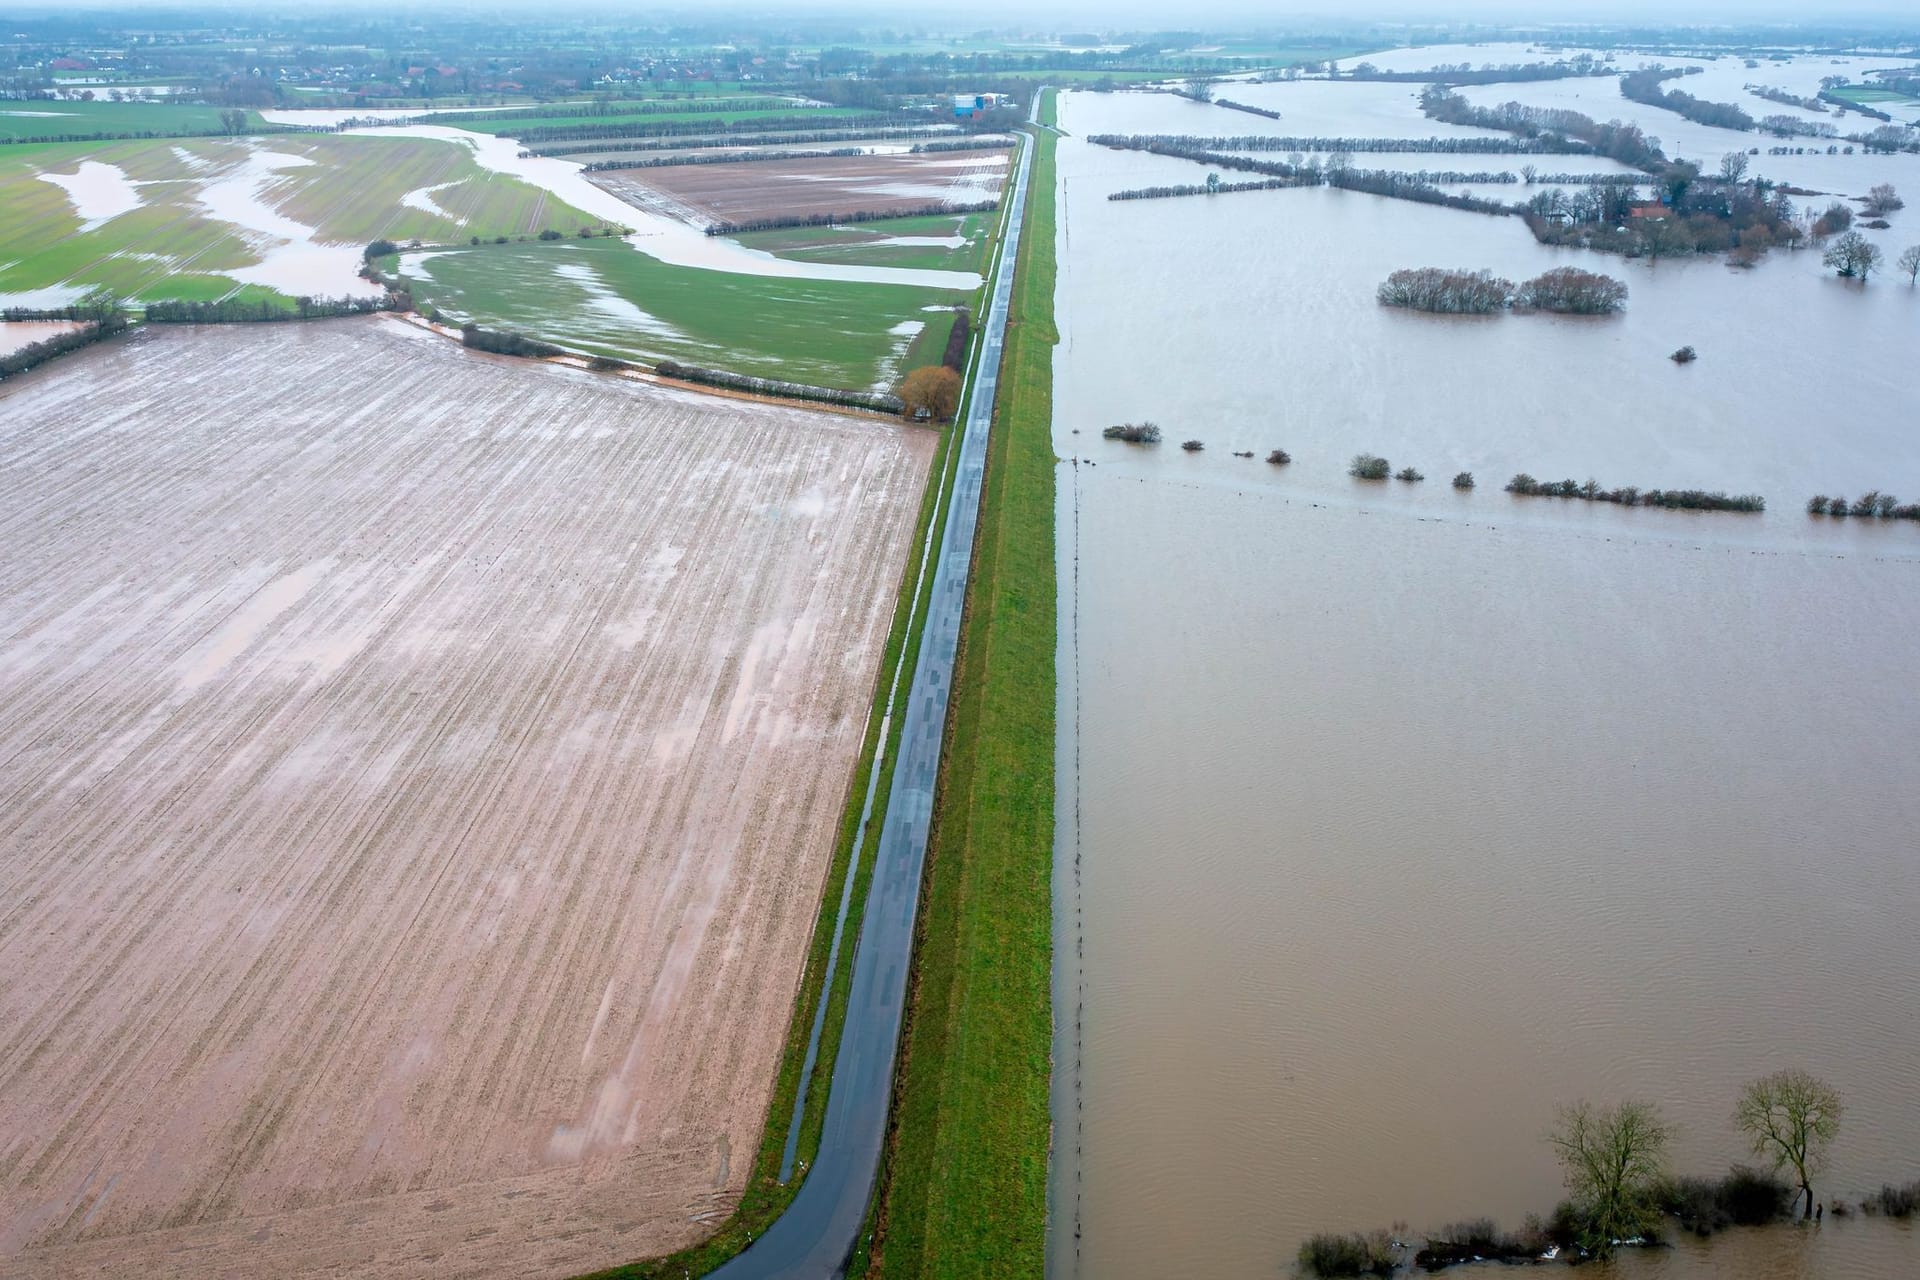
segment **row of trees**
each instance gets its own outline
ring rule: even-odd
[[[1087,142],[1116,149],[1146,150],[1148,143],[1159,142],[1199,151],[1333,152],[1337,153],[1536,154],[1542,149],[1517,139],[1478,136],[1409,138],[1260,135],[1229,135],[1225,136],[1089,134]],[[1585,152],[1585,146],[1566,148],[1574,152]],[[1297,167],[1302,160],[1290,159]]]
[[[1460,94],[1436,85],[1423,92],[1419,101],[1424,115],[1445,123],[1510,132],[1535,144],[1534,150],[1550,151],[1564,148],[1566,143],[1576,143],[1582,149],[1652,173],[1665,164],[1665,157],[1655,141],[1647,137],[1638,126],[1614,120],[1602,124],[1581,113],[1565,109],[1536,107],[1513,101],[1491,108],[1476,107]]]
[[[1900,504],[1894,494],[1871,490],[1851,502],[1844,496],[1817,495],[1807,501],[1808,514],[1837,517],[1920,520],[1920,503]]]
[[[54,335],[46,339],[0,355],[0,381],[18,375],[60,356],[93,344],[125,330],[129,324],[128,316],[116,307],[107,313],[84,320],[80,328]],[[8,319],[22,318],[9,313]],[[43,317],[34,318],[81,318],[77,317]]]
[[[661,359],[654,367],[660,376],[681,381],[768,396],[833,404],[892,414],[902,413],[904,406],[900,397],[891,393],[847,390],[794,383],[688,365],[669,359]]]
[[[184,301],[154,301],[144,305],[145,320],[155,323],[212,324],[268,323],[376,313],[382,311],[411,309],[412,302],[410,294],[390,292],[384,296],[339,298],[312,296],[298,297],[290,309],[268,298],[252,299],[228,298],[216,300]]]
[[[1337,72],[1330,78],[1359,81],[1414,82],[1433,82],[1451,85],[1481,85],[1498,83],[1547,81],[1568,78],[1610,74],[1612,69],[1591,55],[1583,54],[1566,61],[1495,65],[1487,64],[1476,69],[1467,63],[1438,65],[1429,69],[1405,71],[1382,70],[1364,61],[1345,73]]]
[[[1625,283],[1605,275],[1571,267],[1554,268],[1518,286],[1485,270],[1468,271],[1433,268],[1395,270],[1376,292],[1380,304],[1442,314],[1494,314],[1510,307],[1566,314],[1600,315],[1613,313],[1625,305],[1628,293]]]
[[[1207,182],[1200,184],[1180,184],[1131,189],[1110,193],[1107,199],[1116,201],[1215,195],[1256,190],[1282,189],[1306,185],[1299,180],[1277,178],[1235,183],[1222,183],[1217,174],[1209,174]]]
[[[1760,512],[1765,510],[1765,498],[1758,494],[1729,495],[1721,491],[1642,489],[1634,486],[1607,489],[1591,478],[1585,484],[1569,479],[1542,482],[1525,472],[1513,476],[1505,487],[1507,492],[1523,496],[1542,496],[1612,503],[1622,505],[1717,511]]]
[[[902,209],[860,210],[845,212],[777,215],[737,222],[721,222],[709,224],[704,233],[711,236],[730,236],[750,232],[799,227],[829,226],[903,218],[988,212],[999,208],[997,199],[970,203],[933,202],[919,207]]]
[[[951,131],[940,126],[917,126],[880,129],[821,129],[801,132],[743,133],[726,136],[702,134],[676,138],[622,138],[599,141],[554,143],[521,150],[518,158],[551,157],[636,151],[696,151],[710,148],[788,144],[828,144],[861,141],[904,141],[951,137]],[[604,163],[587,163],[587,169],[636,167],[633,161],[609,161]]]
[[[1673,70],[1656,67],[1623,75],[1619,83],[1621,95],[1628,99],[1672,111],[1695,123],[1738,131],[1749,131],[1756,125],[1753,117],[1736,105],[1702,100],[1679,90],[1664,90],[1661,86],[1664,81],[1681,77],[1697,69]]]
[[[1583,1101],[1561,1108],[1547,1138],[1562,1172],[1567,1197],[1546,1220],[1532,1215],[1521,1233],[1500,1233],[1488,1219],[1457,1223],[1430,1233],[1412,1262],[1430,1272],[1456,1263],[1486,1260],[1533,1261],[1556,1249],[1573,1251],[1577,1258],[1608,1258],[1622,1247],[1657,1240],[1666,1216],[1702,1236],[1729,1225],[1762,1225],[1790,1217],[1797,1207],[1803,1219],[1815,1216],[1814,1177],[1826,1169],[1845,1109],[1835,1089],[1804,1070],[1786,1069],[1748,1083],[1738,1094],[1731,1118],[1734,1129],[1763,1168],[1734,1167],[1725,1178],[1675,1177],[1669,1161],[1675,1130],[1655,1105],[1633,1099],[1606,1106]],[[1390,1275],[1403,1263],[1406,1249],[1384,1233],[1312,1236],[1299,1250],[1304,1273],[1324,1277]],[[1871,1207],[1912,1213],[1904,1188],[1886,1187]]]
[[[543,143],[588,140],[635,140],[703,134],[726,135],[742,133],[818,130],[824,125],[820,115],[793,115],[745,117],[734,120],[661,120],[644,123],[624,122],[529,126],[510,134],[524,145],[532,148]],[[889,112],[832,118],[832,126],[839,129],[874,128],[924,122],[926,117]]]

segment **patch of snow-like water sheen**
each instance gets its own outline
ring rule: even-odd
[[[890,391],[900,377],[900,367],[912,343],[925,328],[925,322],[914,320],[905,320],[891,327],[888,331],[893,340],[889,353],[881,362],[878,371],[879,375],[870,389],[877,392]]]
[[[401,197],[402,205],[453,221],[464,226],[465,220],[456,216],[437,203],[435,193],[460,184],[456,181],[411,190]]]
[[[554,268],[555,275],[581,288],[588,295],[588,308],[631,329],[656,336],[685,339],[686,335],[674,326],[645,311],[607,285],[592,267],[583,263],[561,263]]]
[[[80,232],[89,232],[111,219],[141,207],[143,202],[137,187],[118,166],[87,159],[81,162],[75,174],[43,172],[38,176],[62,189],[82,221]]]
[[[369,295],[380,290],[357,276],[363,253],[356,246],[315,244],[314,229],[287,216],[267,201],[264,192],[285,170],[313,164],[306,156],[255,148],[243,162],[200,190],[199,202],[211,217],[238,227],[253,250],[261,255],[261,263],[223,272],[238,281],[263,285],[290,295],[340,297]]]
[[[560,158],[521,155],[518,141],[440,125],[348,129],[352,136],[414,137],[456,142],[469,147],[481,168],[513,176],[543,189],[591,217],[635,229],[625,241],[643,253],[670,265],[765,277],[890,284],[971,291],[980,287],[983,279],[975,272],[891,268],[806,262],[783,259],[724,237],[710,237],[690,225],[634,206],[589,181],[580,165]]]

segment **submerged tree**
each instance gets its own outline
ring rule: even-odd
[[[1776,1170],[1791,1168],[1805,1199],[1803,1217],[1812,1217],[1814,1200],[1810,1177],[1823,1169],[1844,1110],[1836,1090],[1804,1070],[1786,1069],[1747,1084],[1734,1111],[1736,1125],[1749,1140],[1754,1154],[1771,1159]]]
[[[1904,200],[1897,195],[1896,190],[1891,184],[1882,183],[1872,186],[1864,202],[1865,212],[1874,217],[1883,217],[1904,208]]]
[[[1652,1105],[1628,1100],[1612,1107],[1597,1107],[1584,1101],[1563,1108],[1549,1139],[1556,1150],[1579,1223],[1578,1235],[1582,1247],[1599,1257],[1610,1256],[1617,1244],[1646,1235],[1659,1222],[1658,1193],[1667,1176],[1667,1149],[1673,1134]]]
[[[1349,474],[1356,478],[1368,480],[1385,480],[1390,473],[1390,465],[1387,459],[1376,455],[1362,453],[1354,455],[1350,463]]]
[[[908,416],[918,416],[923,410],[930,418],[949,419],[957,409],[960,397],[961,381],[959,374],[946,366],[926,366],[914,370],[903,380],[898,392]]]
[[[1880,250],[1857,231],[1848,231],[1835,240],[1822,257],[1824,264],[1834,268],[1842,278],[1858,278],[1864,283],[1881,264]]]
[[[1920,281],[1920,243],[1905,248],[1896,260],[1896,270],[1908,276],[1910,287]]]

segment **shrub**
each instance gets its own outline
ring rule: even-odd
[[[545,228],[540,231],[538,235],[539,240],[545,242],[556,241],[563,238],[562,232],[552,228]]]
[[[1517,307],[1567,314],[1611,314],[1625,304],[1628,293],[1625,283],[1608,276],[1572,267],[1552,269],[1528,281],[1519,288],[1514,300]]]
[[[1736,1165],[1719,1180],[1694,1177],[1677,1178],[1661,1192],[1660,1207],[1697,1235],[1705,1237],[1733,1225],[1748,1226],[1765,1225],[1788,1217],[1794,1195],[1792,1188],[1774,1174]]]
[[[1408,465],[1395,473],[1395,479],[1406,482],[1419,482],[1424,480],[1424,475],[1414,467]]]
[[[1267,463],[1277,465],[1288,465],[1291,461],[1291,455],[1282,449],[1273,449],[1267,457]]]
[[[1826,495],[1816,495],[1808,500],[1807,511],[1809,515],[1822,515],[1826,513],[1829,500]]]
[[[1920,1209],[1920,1180],[1900,1186],[1886,1184],[1875,1194],[1864,1199],[1862,1205],[1863,1211],[1870,1215],[1882,1215],[1903,1220],[1912,1216]]]
[[[1397,270],[1377,290],[1378,301],[1385,305],[1443,314],[1489,314],[1506,309],[1514,293],[1513,282],[1493,276],[1487,271],[1465,271],[1426,268]]]
[[[1460,471],[1453,477],[1452,486],[1457,489],[1468,490],[1475,488],[1475,477],[1470,471]]]
[[[1161,440],[1161,429],[1149,420],[1139,423],[1127,423],[1106,427],[1103,432],[1103,437],[1112,440],[1119,440],[1134,444],[1158,444]]]
[[[1320,1233],[1311,1236],[1300,1246],[1298,1258],[1301,1269],[1308,1275],[1330,1280],[1340,1277],[1389,1276],[1397,1265],[1397,1252],[1384,1231],[1370,1234],[1353,1233],[1349,1234]]]
[[[1670,357],[1675,363],[1682,364],[1690,363],[1697,359],[1697,353],[1691,345],[1683,346],[1672,353]]]
[[[1350,463],[1349,474],[1356,478],[1368,480],[1385,480],[1390,473],[1390,465],[1387,459],[1374,455],[1363,453],[1354,455]]]
[[[1203,442],[1197,439],[1190,439],[1183,442],[1181,446],[1182,449],[1189,452],[1196,452],[1204,450],[1205,446]]]
[[[616,372],[628,367],[624,361],[609,357],[597,355],[590,357],[588,363],[590,369],[596,372]]]
[[[476,234],[470,236],[470,240],[469,242],[471,246],[478,246],[482,243],[480,237]]]
[[[389,255],[398,251],[399,246],[389,239],[377,238],[367,244],[362,255],[366,261],[370,262],[377,258]]]

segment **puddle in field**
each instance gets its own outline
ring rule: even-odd
[[[80,232],[90,232],[113,218],[140,208],[143,202],[137,187],[119,166],[88,160],[81,162],[74,174],[42,172],[40,178],[62,189],[82,222]]]
[[[294,296],[359,297],[379,291],[357,275],[363,257],[358,246],[316,244],[313,228],[284,214],[266,199],[266,192],[286,171],[313,165],[309,157],[256,148],[237,166],[199,190],[198,201],[210,216],[238,227],[261,262],[223,273],[238,281],[263,285]]]

